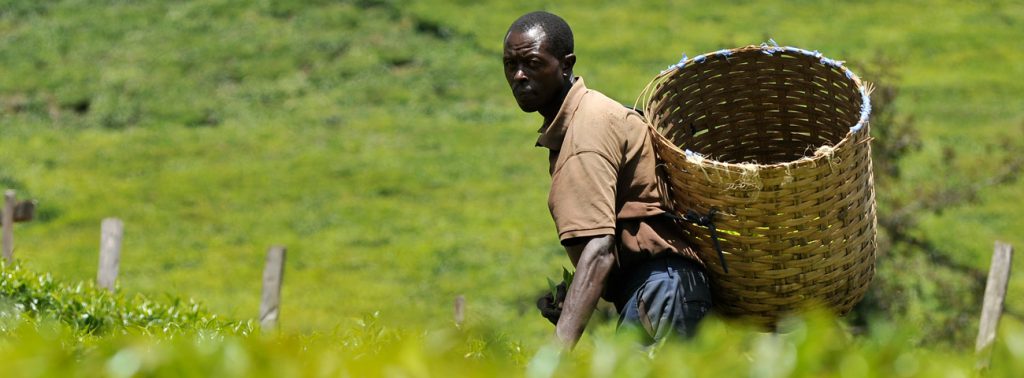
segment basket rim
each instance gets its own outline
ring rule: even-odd
[[[635,109],[642,100],[644,104],[643,118],[650,129],[665,142],[666,146],[672,150],[687,157],[696,159],[705,164],[710,163],[716,165],[740,167],[755,165],[763,168],[772,167],[783,167],[813,161],[826,157],[821,154],[806,156],[791,161],[768,164],[752,163],[732,163],[719,161],[688,149],[683,150],[663,136],[655,127],[650,115],[651,97],[658,84],[687,67],[694,64],[700,64],[713,57],[719,57],[727,59],[733,54],[757,51],[773,56],[778,53],[788,52],[818,59],[821,64],[837,69],[856,85],[861,97],[860,115],[857,123],[851,126],[845,136],[831,148],[837,149],[846,144],[849,139],[862,131],[868,124],[871,111],[871,105],[869,95],[873,88],[868,84],[864,83],[857,75],[844,65],[845,61],[831,59],[826,57],[817,50],[808,50],[791,46],[781,46],[772,39],[765,43],[715,51],[706,53],[690,58],[684,53],[679,61],[663,70],[648,83],[634,104]]]

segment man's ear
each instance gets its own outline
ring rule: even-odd
[[[560,63],[564,75],[571,76],[573,68],[576,62],[576,58],[575,54],[571,53],[564,56]]]

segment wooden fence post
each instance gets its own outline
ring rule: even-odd
[[[976,345],[976,352],[979,356],[977,368],[983,369],[988,367],[990,360],[990,350],[995,340],[998,324],[1002,313],[1007,290],[1012,261],[1013,250],[1011,245],[996,240],[995,247],[987,280],[981,317]]]
[[[461,328],[464,321],[465,298],[463,295],[459,295],[455,298],[454,307],[454,321],[457,328]]]
[[[267,330],[276,328],[278,324],[281,286],[283,281],[284,265],[286,254],[286,248],[282,246],[274,246],[269,249],[267,253],[265,267],[263,275],[263,284],[259,318],[261,328]]]
[[[7,189],[4,194],[5,200],[2,215],[2,241],[3,257],[8,264],[13,263],[13,234],[14,212],[16,192],[13,190]]]
[[[124,222],[117,218],[107,218],[102,221],[101,226],[100,256],[97,277],[97,285],[111,292],[115,291],[115,284],[118,274],[121,249],[124,230]]]

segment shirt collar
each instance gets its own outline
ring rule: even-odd
[[[567,129],[583,97],[588,92],[582,77],[576,77],[574,82],[571,88],[567,94],[558,112],[549,124],[546,121],[538,131],[540,135],[536,143],[537,147],[545,147],[551,150],[560,150]]]

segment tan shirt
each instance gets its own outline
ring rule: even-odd
[[[550,123],[541,127],[537,145],[548,148],[552,183],[549,195],[548,205],[562,243],[574,238],[608,235],[616,235],[618,242],[618,261],[621,266],[644,260],[663,252],[677,253],[700,262],[698,257],[684,240],[679,227],[670,219],[661,215],[664,211],[655,170],[656,162],[647,126],[640,115],[598,92],[587,89],[582,78],[576,78],[557,115]]]

